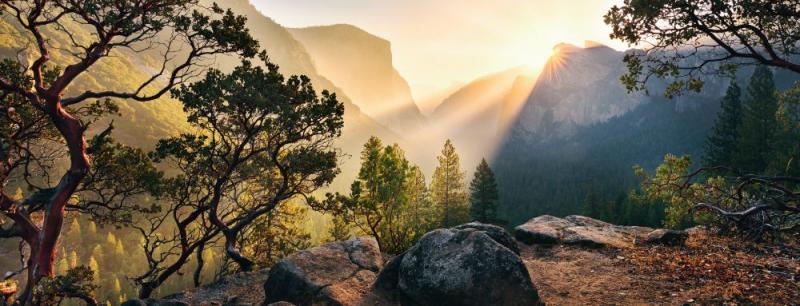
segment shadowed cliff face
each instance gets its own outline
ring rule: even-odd
[[[319,72],[345,91],[365,113],[398,132],[418,129],[423,127],[425,121],[413,99],[409,85],[393,66],[393,62],[390,42],[350,25],[333,25],[288,30],[301,42],[312,57]]]
[[[544,137],[569,135],[574,132],[575,126],[584,126],[603,121],[625,113],[639,105],[645,98],[642,94],[634,93],[629,94],[618,80],[626,69],[622,63],[623,53],[601,45],[592,45],[588,48],[581,48],[567,44],[560,44],[554,48],[554,54],[549,60],[534,87],[532,93],[523,106],[513,127],[519,132],[540,134]]]

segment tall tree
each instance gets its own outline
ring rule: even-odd
[[[196,0],[155,0],[112,1],[102,0],[72,1],[26,1],[2,0],[0,9],[12,25],[15,39],[32,42],[21,51],[23,63],[17,57],[9,58],[5,55],[0,66],[0,95],[4,96],[1,114],[15,123],[3,127],[12,127],[17,131],[3,135],[3,154],[5,162],[0,170],[0,180],[4,187],[19,166],[37,158],[18,148],[5,148],[6,144],[18,143],[18,137],[44,137],[55,141],[67,155],[68,167],[57,183],[31,187],[36,190],[28,200],[14,201],[5,190],[0,190],[0,210],[14,222],[14,236],[21,237],[30,248],[28,288],[21,299],[23,303],[30,302],[30,288],[42,278],[53,276],[56,248],[68,205],[92,167],[92,148],[86,141],[87,122],[81,119],[80,111],[95,102],[110,99],[126,99],[143,102],[156,100],[197,73],[197,66],[217,54],[226,53],[254,56],[258,46],[245,27],[245,19],[214,6],[208,9],[199,7]],[[120,91],[109,88],[78,88],[73,86],[76,80],[90,73],[92,66],[110,56],[118,56],[123,49],[146,50],[161,55],[162,69],[155,71],[131,91]],[[90,33],[79,38],[64,26],[68,22],[80,25]],[[70,44],[54,46],[55,36],[68,36]],[[13,114],[28,109],[27,122],[17,121]],[[30,213],[44,213],[43,222],[39,225],[31,220]],[[59,54],[66,59],[59,63],[50,61]],[[55,172],[47,176],[58,177]],[[26,63],[31,56],[34,61]]]
[[[598,195],[594,190],[590,190],[584,200],[583,207],[583,214],[587,215],[587,216],[600,219],[605,219],[604,215],[602,211],[603,210],[602,205],[602,201]]]
[[[393,254],[398,254],[404,251],[431,228],[436,217],[428,199],[424,176],[418,166],[411,165],[407,160],[401,148],[396,144],[384,147],[380,139],[372,136],[364,146],[361,153],[361,167],[357,180],[352,183],[350,195],[327,194],[327,199],[319,205],[321,209],[334,213],[334,226],[330,235],[335,239],[341,239],[349,235],[347,224],[352,225],[365,234],[372,236],[377,241],[381,251]]]
[[[414,166],[409,170],[406,182],[406,186],[405,190],[408,200],[406,215],[406,221],[413,232],[413,240],[416,241],[423,235],[436,227],[440,221],[440,217],[431,201],[429,189],[427,187],[425,175],[418,166]]]
[[[352,183],[350,195],[346,197],[337,195],[341,208],[339,212],[340,216],[345,216],[349,222],[359,228],[362,232],[375,238],[381,250],[390,253],[398,253],[402,251],[407,231],[400,225],[401,215],[408,199],[404,191],[409,164],[398,145],[384,146],[379,138],[373,136],[365,144],[361,154],[361,166],[357,180]]]
[[[476,170],[474,177],[470,184],[470,214],[473,220],[485,223],[499,223],[497,216],[497,206],[498,196],[497,183],[494,174],[485,159],[482,159]]]
[[[466,189],[464,180],[465,174],[461,169],[459,157],[451,141],[448,139],[445,143],[441,155],[437,157],[439,164],[435,170],[431,184],[432,199],[434,203],[441,211],[442,219],[441,226],[446,227],[451,227],[468,221],[469,217],[469,206],[465,189]]]
[[[260,268],[268,268],[282,258],[288,255],[311,246],[311,237],[304,227],[304,223],[307,219],[307,208],[294,203],[286,203],[290,205],[282,205],[256,220],[246,231],[242,236],[247,253]],[[196,284],[201,283],[196,280]]]
[[[706,146],[703,161],[704,166],[709,167],[722,167],[730,169],[734,169],[734,159],[738,148],[742,126],[743,114],[741,98],[741,90],[735,79],[733,79],[720,103],[721,109],[716,120],[714,127],[706,142]],[[727,172],[719,171],[720,175]]]
[[[795,86],[780,95],[780,108],[778,114],[778,118],[781,126],[780,133],[780,138],[782,141],[774,167],[776,172],[782,175],[800,177],[800,86]]]
[[[737,152],[736,165],[745,173],[762,174],[775,158],[779,143],[778,139],[779,125],[776,115],[779,108],[776,89],[772,72],[768,67],[758,66],[752,75],[748,89],[743,111],[744,115],[742,126],[742,133]]]
[[[181,270],[192,255],[203,256],[203,250],[222,236],[225,255],[244,271],[252,270],[255,263],[241,252],[241,236],[255,221],[292,200],[309,198],[310,194],[329,184],[340,171],[337,164],[339,153],[332,142],[341,135],[344,107],[333,94],[323,91],[319,96],[306,76],[283,77],[262,51],[258,57],[263,66],[247,60],[228,74],[212,68],[203,79],[190,85],[183,85],[172,92],[182,103],[195,132],[160,140],[151,156],[157,161],[177,168],[177,174],[165,180],[163,201],[167,203],[161,214],[147,218],[134,226],[143,236],[148,269],[134,279],[141,288],[139,295],[143,298],[149,297],[155,289]]]

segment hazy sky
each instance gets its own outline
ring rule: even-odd
[[[551,53],[555,43],[564,42],[582,45],[585,40],[593,40],[607,44],[617,49],[624,49],[626,45],[608,40],[609,29],[601,20],[608,8],[622,0],[250,0],[265,14],[284,26],[297,27],[343,23],[352,24],[392,42],[394,65],[409,82],[416,97],[426,96],[434,91],[469,81],[486,74],[520,65],[541,67]]]

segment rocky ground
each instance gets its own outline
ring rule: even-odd
[[[378,256],[369,241],[363,240],[345,242],[294,255],[280,270],[281,283],[266,286],[281,292],[302,289],[311,292],[299,297],[337,299],[349,305],[396,305],[402,303],[387,297],[370,284],[388,283],[384,279],[390,279],[388,289],[397,291],[401,282],[410,295],[419,294],[408,289],[409,284],[417,281],[414,275],[426,274],[421,269],[447,269],[451,266],[472,264],[460,249],[479,250],[496,254],[489,257],[500,258],[507,268],[481,271],[475,275],[487,275],[505,270],[515,272],[515,262],[521,263],[536,288],[541,303],[551,305],[796,305],[800,299],[800,248],[778,244],[759,244],[711,235],[705,230],[674,232],[637,227],[623,227],[577,216],[567,218],[541,217],[517,228],[515,235],[522,241],[509,242],[510,236],[490,228],[457,228],[440,232],[407,253],[408,259],[399,258],[387,262],[379,274],[369,259]],[[264,284],[270,273],[264,271],[231,276],[214,285],[175,297],[191,305],[260,305],[264,299]],[[464,295],[475,294],[468,301],[497,293],[495,281],[483,285],[478,277],[470,283],[478,294],[467,291]],[[414,255],[422,251],[430,252],[432,258],[446,258],[457,263],[445,265]],[[338,277],[330,271],[314,276],[312,271],[336,269],[340,265],[350,267]],[[440,271],[421,278],[447,277],[456,273],[465,273],[457,270]],[[527,296],[525,285],[500,295]],[[431,293],[431,285],[424,285],[427,300],[441,297]],[[303,285],[284,285],[302,280]],[[484,263],[472,267],[485,269]],[[327,260],[314,261],[320,255]],[[523,305],[536,302],[510,303]],[[458,279],[477,277],[468,275]]]

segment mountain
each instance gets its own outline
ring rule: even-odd
[[[345,126],[341,137],[336,141],[335,145],[343,150],[345,156],[342,161],[342,174],[338,176],[332,188],[339,190],[349,188],[350,182],[355,178],[360,164],[357,158],[360,154],[361,146],[372,136],[377,136],[389,143],[403,143],[402,139],[382,122],[375,119],[364,112],[354,102],[349,92],[318,67],[318,63],[326,60],[314,58],[314,54],[309,52],[305,45],[298,40],[289,29],[282,26],[260,12],[248,0],[231,0],[220,3],[220,5],[248,18],[247,25],[253,35],[267,52],[272,62],[280,66],[280,71],[286,75],[303,74],[309,77],[317,90],[326,89],[337,94],[338,99],[345,104]],[[236,64],[235,59],[226,59],[230,62],[221,61],[225,65],[231,67]]]
[[[463,86],[442,101],[429,116],[431,124],[438,133],[452,140],[461,154],[464,166],[469,169],[478,164],[481,158],[492,158],[497,141],[504,132],[516,109],[527,97],[535,80],[532,74],[532,69],[527,67],[516,67],[479,78]]]
[[[394,67],[390,42],[351,25],[336,25],[289,29],[289,31],[306,49],[311,56],[318,71],[344,90],[353,101],[357,105],[368,115],[398,132],[420,129],[425,125],[425,119],[413,99],[409,85]]]
[[[530,96],[520,111],[514,128],[516,133],[530,133],[549,134],[554,131],[558,135],[566,135],[574,131],[575,127],[600,122],[622,114],[634,108],[646,99],[642,94],[634,93],[630,95],[619,81],[619,77],[624,73],[625,67],[622,63],[624,53],[602,45],[587,42],[587,48],[582,48],[569,44],[560,44],[554,47],[554,54],[547,62]],[[553,122],[559,123],[559,130],[547,131]]]
[[[714,123],[721,99],[730,81],[727,77],[708,76],[704,79],[705,85],[701,93],[688,93],[670,100],[663,97],[666,81],[654,80],[647,84],[651,94],[628,93],[618,79],[627,69],[622,61],[624,53],[591,42],[584,48],[564,44],[558,45],[517,116],[510,124],[509,131],[503,138],[491,163],[495,171],[499,187],[501,216],[513,226],[539,214],[565,215],[585,213],[584,203],[591,194],[601,203],[616,202],[618,211],[605,213],[619,218],[611,221],[627,224],[655,226],[663,212],[662,208],[632,204],[627,198],[628,192],[638,186],[638,180],[634,177],[632,167],[639,164],[650,172],[660,163],[665,154],[689,155],[697,162],[703,152],[706,137]],[[779,88],[786,88],[797,78],[778,71],[775,78]],[[736,79],[745,88],[752,72],[752,67],[740,69]]]

